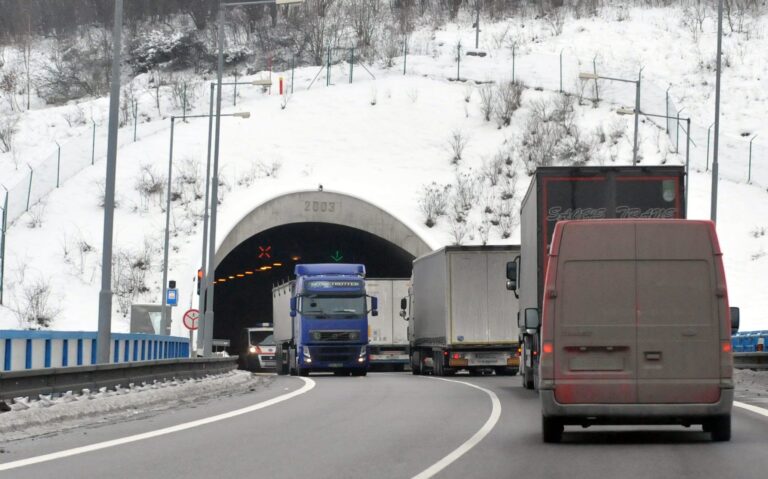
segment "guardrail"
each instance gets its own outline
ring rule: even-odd
[[[768,370],[768,352],[756,352],[738,353],[739,352],[733,354],[734,360],[734,367],[739,369]]]
[[[0,371],[14,371],[92,365],[97,364],[96,357],[97,332],[28,331],[14,330],[0,330]],[[117,364],[165,359],[186,358],[190,356],[189,338],[143,334],[134,334],[112,333],[110,345],[110,362]]]
[[[102,387],[113,388],[118,385],[126,387],[131,383],[138,384],[164,380],[194,378],[228,372],[237,368],[237,358],[194,358],[148,361],[131,363],[111,364],[4,372],[0,373],[0,402],[19,397],[36,397],[40,394],[64,393],[70,391],[78,394],[84,389],[97,390]]]

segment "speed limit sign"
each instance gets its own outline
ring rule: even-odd
[[[183,316],[183,324],[188,330],[193,331],[198,329],[199,310],[195,309],[189,309]]]

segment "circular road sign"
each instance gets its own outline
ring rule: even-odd
[[[199,310],[195,309],[187,310],[183,316],[183,324],[187,329],[192,331],[198,329]]]

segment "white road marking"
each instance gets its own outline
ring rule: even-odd
[[[734,406],[751,411],[752,412],[768,417],[768,409],[763,408],[737,401],[734,401]]]
[[[470,438],[453,451],[439,461],[415,476],[411,479],[427,479],[431,478],[469,451],[484,439],[493,429],[499,420],[501,413],[501,407],[499,399],[495,393],[485,388],[467,382],[440,378],[430,378],[439,380],[461,384],[483,391],[491,398],[492,408],[491,415],[482,427]]]
[[[16,461],[0,464],[0,472],[69,457],[139,441],[182,431],[220,421],[256,411],[279,403],[303,394],[314,388],[316,383],[308,378],[300,377],[305,383],[300,389],[247,407],[210,417],[170,427],[117,439],[71,449]]]

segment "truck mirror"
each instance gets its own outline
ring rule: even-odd
[[[521,316],[519,310],[517,313],[517,322],[518,328],[523,329],[524,329],[524,325],[521,321]]]
[[[511,261],[506,263],[506,276],[508,280],[514,284],[516,290],[517,274],[517,265],[516,261]]]
[[[539,313],[537,308],[525,308],[525,329],[538,329],[540,325]]]
[[[372,295],[371,300],[371,309],[372,307],[371,315],[374,316],[378,316],[378,298]]]
[[[739,329],[740,319],[740,311],[738,307],[730,307],[731,325],[731,330],[732,334],[737,333]]]
[[[295,297],[291,297],[290,300],[290,314],[291,318],[296,316],[297,304],[297,298]]]
[[[407,298],[401,298],[400,304],[400,308],[403,312],[404,311],[407,309]]]

